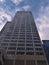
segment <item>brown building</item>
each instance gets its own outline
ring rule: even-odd
[[[39,36],[36,25],[35,24],[34,19],[31,12],[29,11],[18,11],[15,16],[14,18],[11,22],[7,22],[3,29],[2,30],[0,34],[0,46],[3,50],[4,48],[5,53],[4,51],[4,54],[1,55],[3,55],[2,60],[2,65],[48,65],[45,55],[43,48],[42,43]]]

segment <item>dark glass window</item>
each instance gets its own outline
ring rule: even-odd
[[[26,60],[26,65],[36,65],[35,61],[33,60]]]
[[[16,50],[16,47],[10,47],[7,49],[12,50]]]
[[[6,51],[8,52],[6,53],[11,55],[15,54],[15,51]]]
[[[18,47],[17,50],[25,50],[25,48],[23,47]]]
[[[25,33],[24,32],[20,32],[20,36],[22,33],[24,36]]]
[[[26,39],[26,43],[32,43],[32,41],[27,40],[29,41],[27,41]]]
[[[32,38],[32,35],[26,35],[27,38]]]
[[[41,44],[33,44],[36,46],[41,46]]]
[[[36,40],[40,40],[40,38],[39,37],[35,37],[32,39]]]
[[[10,43],[10,46],[16,46],[16,43]]]
[[[20,40],[17,42],[25,42],[25,40]]]
[[[25,35],[20,35],[20,37],[25,37]]]
[[[26,48],[26,50],[33,50],[33,48],[28,48],[30,47]]]
[[[5,36],[7,37],[3,37],[6,39],[10,39],[10,36]]]
[[[18,44],[18,46],[25,46],[25,44],[21,43],[23,44]]]
[[[39,40],[34,40],[34,43],[41,43],[41,41]]]
[[[7,43],[1,43],[2,46],[7,46],[9,44]]]
[[[38,60],[37,63],[37,65],[47,65],[46,61],[44,60]]]
[[[44,55],[44,53],[42,52],[36,52],[36,55],[40,56],[38,55]]]
[[[12,39],[18,39],[18,36],[13,36]]]
[[[33,44],[26,44],[26,46],[33,46]]]
[[[42,48],[35,48],[35,50],[40,51],[42,51]]]
[[[2,41],[6,42],[10,42],[9,41],[8,39],[6,39]]]
[[[15,54],[20,55],[24,55],[26,53],[24,52],[18,52]]]
[[[26,55],[34,55],[34,52],[26,52]]]
[[[11,42],[17,42],[17,40],[13,40],[15,39],[11,40]]]

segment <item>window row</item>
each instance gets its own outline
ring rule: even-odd
[[[43,56],[45,54],[42,52],[27,52],[26,51],[26,55],[34,55],[34,53],[37,55],[35,56]],[[16,52],[16,55],[24,55],[25,53],[25,52],[16,51],[18,52],[12,51],[7,51],[7,55],[8,54],[14,55]]]
[[[15,45],[22,46],[26,46],[24,45],[29,46],[33,46],[33,43],[19,43],[19,41],[17,45],[17,43],[1,43],[1,46],[8,46],[8,44],[11,46],[17,46]],[[43,45],[39,44],[34,44],[35,47],[41,47]]]

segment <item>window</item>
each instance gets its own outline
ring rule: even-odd
[[[26,46],[33,46],[33,44],[26,44]]]
[[[7,51],[7,54],[12,55],[16,54],[15,53],[15,51]]]
[[[19,36],[24,38],[25,36],[26,35],[21,35]]]
[[[26,39],[26,43],[32,43],[32,41],[30,40],[27,41]]]
[[[21,42],[22,43],[26,41],[24,40],[20,40],[17,42]]]
[[[41,44],[33,44],[36,46],[41,46]]]
[[[47,65],[46,61],[44,60],[38,60],[37,63],[37,65]]]
[[[18,33],[19,32],[15,32],[13,33],[17,35]]]
[[[20,30],[20,32],[25,32],[25,28],[22,27]]]
[[[25,50],[25,48],[23,47],[18,47],[17,50]]]
[[[21,43],[23,44],[18,44],[18,46],[25,46],[25,44]]]
[[[6,50],[7,50],[7,47],[2,47]]]
[[[10,39],[10,36],[5,36],[7,37],[3,37],[6,39]]]
[[[32,38],[32,35],[26,35],[26,38]]]
[[[16,50],[16,47],[10,47],[7,49],[12,50]]]
[[[13,36],[12,39],[18,39],[18,36]]]
[[[38,55],[44,55],[44,53],[42,52],[36,52],[36,55],[40,56]]]
[[[41,41],[39,40],[34,40],[34,43],[41,43]]]
[[[20,38],[22,37],[18,38],[21,40],[25,40],[25,38]]]
[[[7,34],[4,36],[11,36],[11,34]]]
[[[36,65],[34,60],[26,60],[26,65]]]
[[[27,40],[32,40],[32,37],[26,37]]]
[[[38,36],[37,32],[35,32],[37,33],[33,32],[33,36],[34,38],[37,37],[39,38],[39,34]]]
[[[24,32],[20,32],[20,36],[22,33],[24,36],[25,33]]]
[[[4,64],[2,65],[13,65],[13,60],[9,59],[5,59]]]
[[[20,55],[24,55],[26,53],[24,52],[18,52],[15,54]]]
[[[25,65],[24,60],[16,60],[15,65],[24,65],[24,63]]]
[[[34,52],[26,52],[26,55],[34,55]]]
[[[28,48],[30,47],[26,48],[26,50],[33,50],[33,48]]]
[[[42,48],[35,48],[36,51],[42,51]]]
[[[9,44],[7,43],[1,43],[1,46],[7,46]]]
[[[6,42],[10,42],[9,41],[8,39],[6,39],[2,41]]]
[[[17,42],[17,40],[13,40],[15,39],[11,40],[11,42]]]
[[[19,41],[25,41],[25,39],[19,39]]]
[[[10,46],[16,46],[16,43],[10,43]]]
[[[38,37],[33,37],[34,40],[40,40],[40,38]]]
[[[18,36],[18,34],[14,34],[13,32],[12,36]]]

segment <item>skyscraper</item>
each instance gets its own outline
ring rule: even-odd
[[[49,64],[49,40],[43,40],[43,45],[46,56],[48,62]]]
[[[43,48],[42,43],[39,36],[37,29],[35,24],[34,19],[31,12],[29,11],[18,11],[15,16],[13,20],[11,21],[13,22],[10,22],[6,23],[6,24],[0,34],[1,34],[0,41],[0,46],[3,50],[4,49],[5,52],[3,54],[5,60],[3,62],[4,65],[48,65],[47,62]]]

